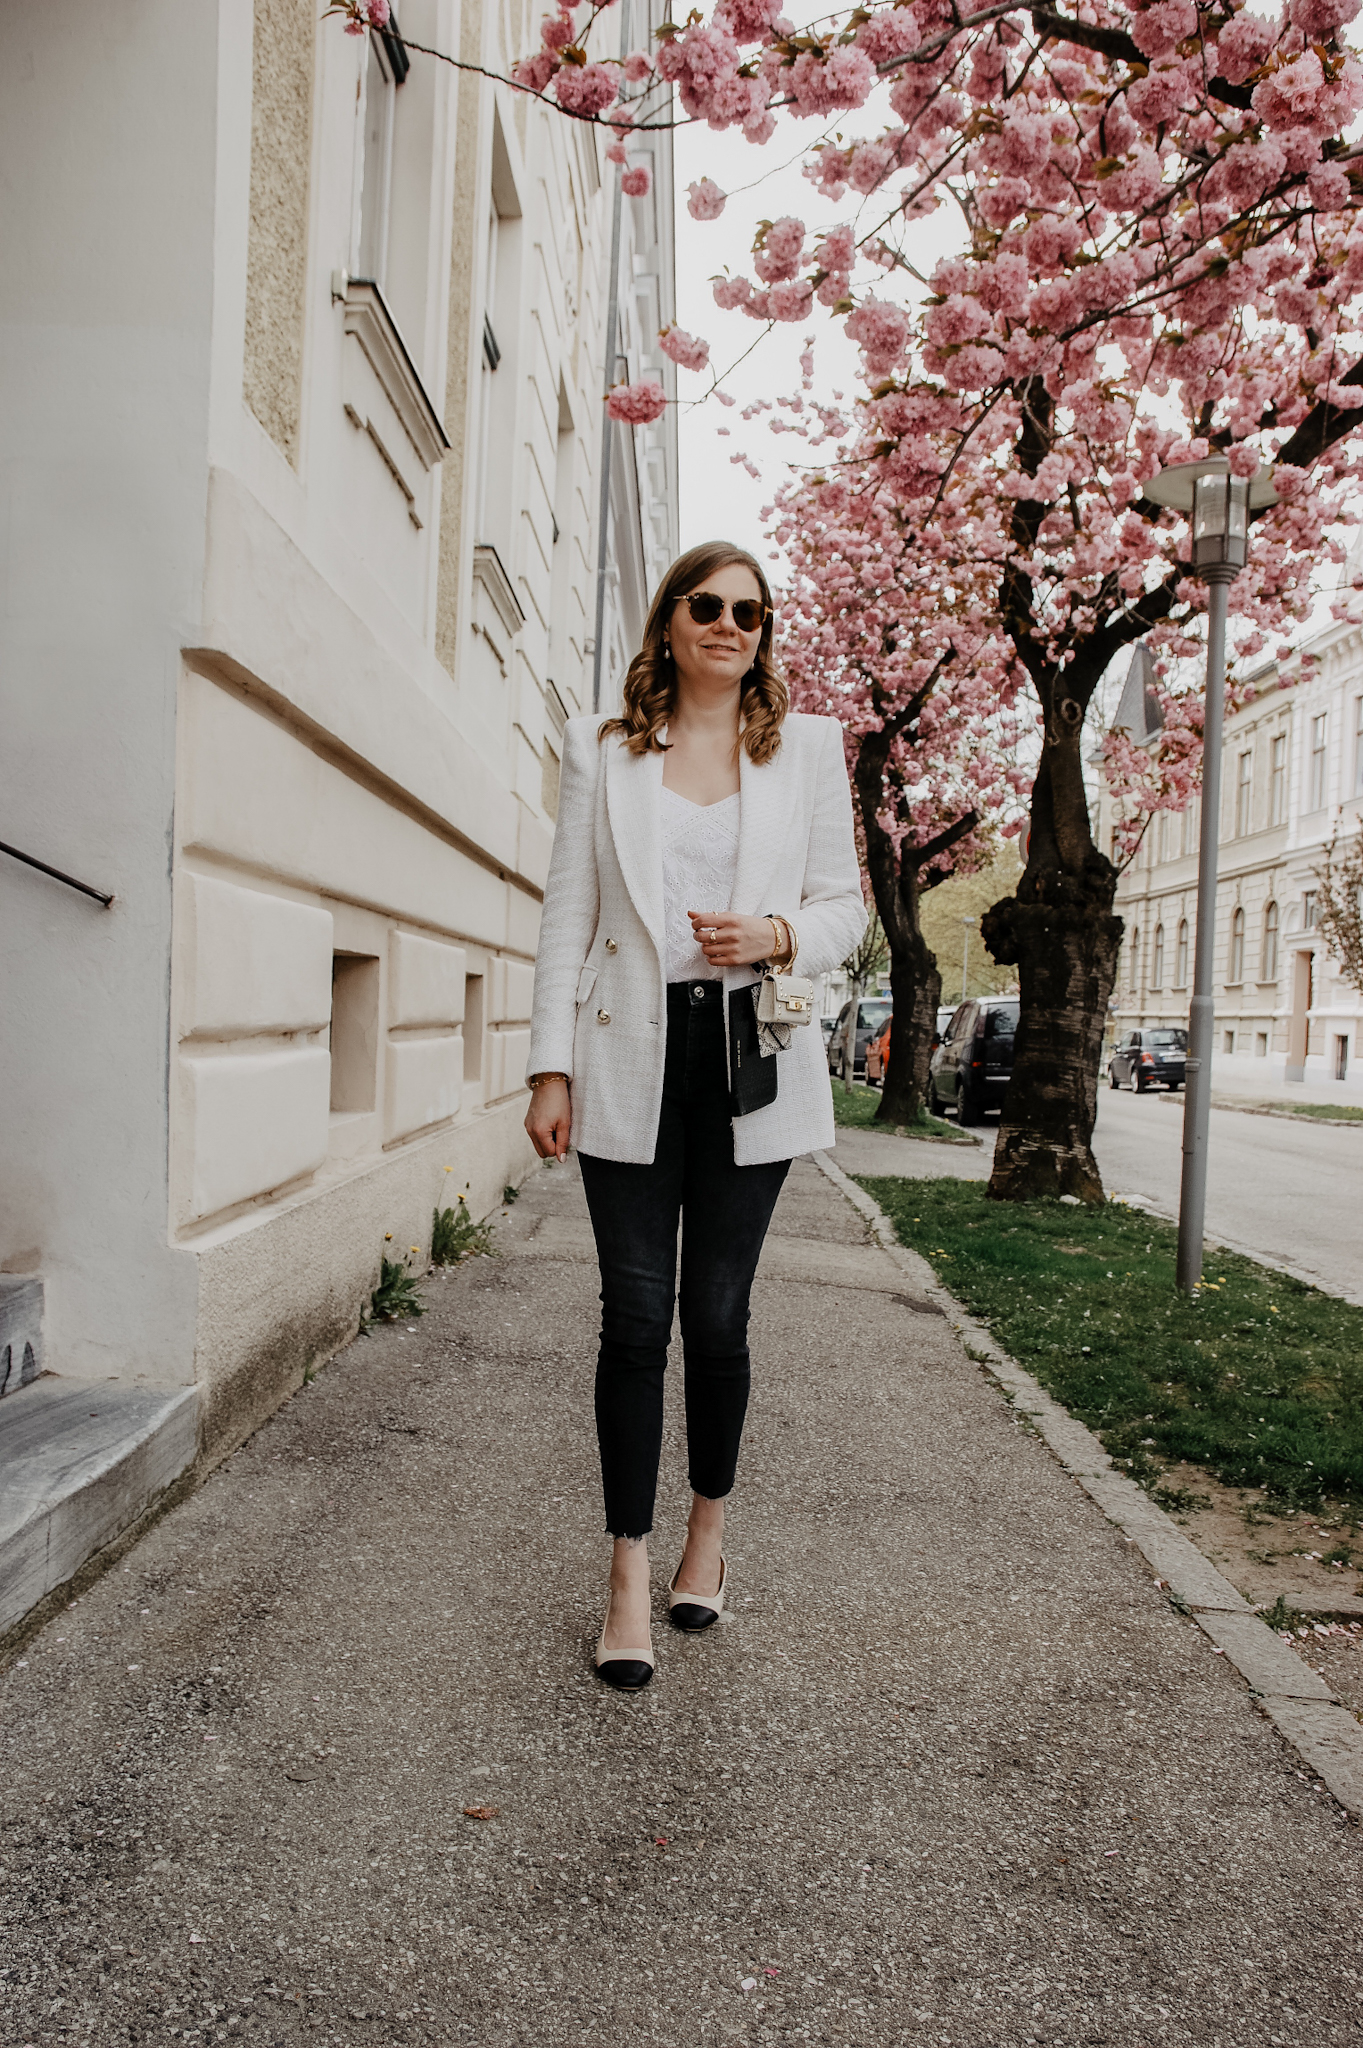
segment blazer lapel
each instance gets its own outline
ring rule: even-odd
[[[754,764],[745,750],[740,748],[740,831],[734,884],[729,909],[744,915],[761,915],[767,907],[767,895],[784,836],[782,828],[794,782],[791,744],[788,736],[774,758],[763,765]]]
[[[616,855],[634,906],[661,953],[663,930],[663,903],[661,817],[663,754],[651,751],[639,756],[630,752],[620,739],[607,739],[606,780],[607,811]]]

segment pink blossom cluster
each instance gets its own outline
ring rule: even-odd
[[[702,371],[708,366],[710,351],[708,343],[693,336],[678,326],[674,325],[660,332],[659,344],[665,354],[681,367],[698,372]]]
[[[632,383],[613,387],[606,396],[607,412],[614,421],[631,425],[645,425],[657,420],[666,409],[667,399],[661,382],[655,377],[645,377]]]

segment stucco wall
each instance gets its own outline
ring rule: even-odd
[[[291,462],[297,462],[301,412],[306,296],[315,24],[317,9],[312,0],[254,0],[251,170],[243,390],[252,412]]]
[[[303,1380],[304,1373],[350,1342],[377,1279],[381,1254],[402,1255],[415,1243],[428,1252],[433,1208],[449,1205],[468,1182],[468,1204],[476,1217],[493,1210],[506,1184],[518,1182],[534,1161],[522,1124],[522,1099],[486,1111],[459,1131],[436,1134],[320,1194],[308,1194],[282,1206],[267,1228],[240,1229],[199,1252],[200,1308],[196,1377],[200,1387],[200,1455],[209,1464],[230,1453]]]
[[[174,1384],[193,1371],[194,1259],[166,1243],[167,1045],[175,709],[180,647],[197,637],[204,540],[219,68],[218,10],[157,0],[106,10],[82,0],[49,0],[49,5],[0,8],[0,157],[6,201],[0,213],[0,465],[8,514],[2,546],[6,598],[0,613],[0,754],[5,764],[5,840],[116,895],[109,911],[8,860],[0,881],[0,1029],[4,1106],[0,1121],[0,1264],[44,1275],[48,1366],[58,1373]]]

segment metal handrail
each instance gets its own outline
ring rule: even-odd
[[[31,867],[96,900],[105,908],[110,907],[115,899],[112,894],[105,893],[6,843],[0,841],[0,851]]]

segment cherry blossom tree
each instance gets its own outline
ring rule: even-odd
[[[738,323],[840,319],[862,353],[866,386],[837,462],[864,502],[891,503],[924,617],[893,650],[941,672],[925,705],[958,701],[945,612],[1000,649],[995,687],[1023,672],[1040,712],[1027,867],[1017,892],[982,921],[994,958],[1017,963],[1023,1000],[1014,1078],[990,1189],[997,1195],[1102,1194],[1090,1147],[1100,1040],[1119,939],[1113,864],[1093,843],[1081,772],[1084,719],[1107,662],[1142,637],[1166,664],[1197,650],[1203,606],[1180,521],[1141,495],[1158,466],[1222,452],[1241,476],[1275,460],[1281,501],[1258,522],[1248,568],[1229,593],[1239,652],[1248,654],[1301,623],[1358,479],[1362,438],[1363,153],[1352,132],[1363,98],[1363,68],[1343,37],[1360,0],[1288,0],[1270,18],[1223,0],[1074,0],[1074,7],[874,0],[796,31],[773,0],[719,0],[618,65],[595,54],[605,0],[551,13],[515,81],[569,118],[610,126],[617,163],[632,136],[681,119],[739,131],[761,149],[784,123],[810,124],[807,175],[827,218],[812,230],[794,214],[756,225],[751,273],[716,280],[716,309]],[[1170,801],[1195,780],[1200,739],[1195,708],[1174,687],[1159,768]],[[925,275],[919,223],[941,211],[959,224],[952,253]],[[1140,801],[1148,766],[1116,742],[1109,765]],[[726,197],[708,177],[689,193],[695,219],[718,218]],[[914,757],[931,736],[908,720],[887,745]],[[883,697],[879,720],[896,717],[912,677]],[[363,0],[343,0],[348,27],[366,25]],[[923,587],[929,563],[951,603]]]
[[[916,527],[895,487],[855,454],[796,482],[780,494],[773,530],[791,566],[790,584],[781,606],[783,658],[796,708],[834,715],[843,723],[866,867],[889,954],[895,1022],[877,1121],[913,1122],[923,1114],[941,976],[920,924],[921,896],[953,873],[971,870],[987,861],[1002,823],[1016,831],[1027,774],[1017,766],[1017,725],[1012,709],[1023,673],[993,614],[989,573],[970,569],[950,585],[919,559]],[[831,411],[800,398],[787,402],[792,426],[818,444],[845,423]]]

